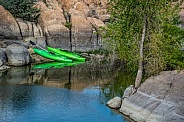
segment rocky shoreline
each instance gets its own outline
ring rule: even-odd
[[[98,49],[102,47],[102,39],[99,34],[96,33],[99,27],[105,26],[105,22],[108,21],[110,16],[107,12],[108,5],[107,4],[108,0],[97,1],[99,0],[91,1],[70,0],[64,1],[66,0],[49,0],[45,1],[41,0],[38,0],[35,5],[36,8],[40,9],[40,15],[38,19],[38,23],[31,22],[23,20],[19,18],[14,18],[13,15],[2,6],[0,4],[0,10],[1,14],[0,19],[0,65],[2,70],[10,67],[6,66],[21,66],[29,64],[35,62],[43,62],[47,60],[39,56],[35,55],[29,42],[31,40],[45,49],[46,45],[54,47],[60,47],[68,50],[84,52],[90,51]],[[66,25],[71,23],[71,28]],[[92,58],[95,56],[91,56]]]
[[[184,121],[184,70],[180,71],[165,71],[155,76],[153,76],[145,80],[138,89],[138,90],[135,94],[131,95],[132,86],[129,87],[125,90],[123,98],[116,97],[110,100],[107,104],[109,107],[119,109],[120,112],[128,116],[132,119],[139,122],[180,122]]]
[[[61,47],[68,50],[72,49],[72,51],[87,51],[102,48],[102,38],[96,33],[100,27],[103,27],[110,17],[107,11],[108,6],[107,4],[108,0],[89,0],[85,1],[73,0],[47,0],[46,3],[41,0],[38,0],[36,7],[40,9],[40,16],[37,24],[33,23],[34,22],[25,21],[19,18],[14,18],[11,13],[4,9],[4,7],[0,5],[0,10],[1,14],[0,19],[0,70],[4,70],[10,68],[9,66],[20,66],[27,65],[34,62],[43,62],[47,61],[47,60],[35,54],[32,49],[32,45],[29,44],[29,40],[35,41],[35,43],[44,47],[47,45],[54,47]],[[176,72],[178,71],[165,71],[156,76],[150,77],[142,84],[138,90],[134,95],[130,95],[132,89],[132,85],[125,90],[123,98],[116,97],[108,102],[107,105],[113,108],[119,109],[120,112],[128,116],[132,119],[136,121],[146,121],[150,122],[154,121],[165,122],[169,121],[180,122],[184,121],[184,71]],[[179,14],[182,21],[184,21],[184,3],[180,8],[182,9]],[[94,55],[90,55],[91,58],[102,58],[105,56]],[[67,24],[70,20],[71,28],[67,28]],[[184,27],[183,23],[179,26]]]
[[[9,45],[5,48],[0,48],[0,71],[3,70],[9,69],[12,66],[21,66],[37,63],[35,64],[40,63],[49,62],[53,60],[47,59],[34,53],[32,45],[28,44],[25,43],[26,47],[22,44],[20,44],[14,43]],[[82,56],[88,58],[86,59],[95,60],[101,60],[105,58],[105,56],[103,55],[95,54],[81,53]]]

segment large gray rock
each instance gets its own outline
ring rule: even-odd
[[[143,122],[180,122],[184,121],[184,70],[179,72],[175,71],[167,71],[163,72],[156,76],[148,78],[140,87],[137,92],[133,95],[132,94],[129,98],[123,99],[122,104],[120,110],[123,114],[130,116],[130,118],[136,121]]]
[[[0,5],[0,13],[1,11],[0,20],[0,36],[7,38],[21,38],[20,34],[20,30],[18,25],[15,19],[9,11],[5,10],[3,6]]]
[[[29,53],[28,51],[24,46],[16,44],[11,44],[13,45],[9,45],[6,50],[7,58],[8,56],[8,61],[9,65],[18,66],[20,66],[28,64],[31,62],[31,58]]]

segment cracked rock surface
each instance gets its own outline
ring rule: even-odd
[[[149,78],[141,85],[136,93],[128,98],[123,99],[122,104],[120,110],[123,114],[127,115],[132,119],[136,121],[143,122],[183,122],[184,120],[184,70],[178,72],[176,71],[166,71],[162,72],[156,76],[151,77]]]

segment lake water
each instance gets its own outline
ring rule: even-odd
[[[2,122],[36,122],[40,121],[49,122],[127,122],[129,121],[118,112],[107,107],[106,104],[107,101],[115,96],[122,96],[123,91],[128,85],[132,84],[131,79],[127,74],[123,72],[119,66],[100,63],[92,63],[88,62],[86,63],[70,67],[55,68],[41,69],[43,68],[36,69],[35,66],[13,67],[6,71],[0,72],[0,117]]]

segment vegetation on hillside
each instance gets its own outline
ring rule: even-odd
[[[38,9],[34,7],[35,1],[36,0],[0,0],[0,5],[1,5],[7,10],[15,17],[18,18],[22,18],[24,20],[30,21],[32,22],[36,22],[37,24],[37,20],[39,16],[39,9]]]
[[[179,3],[174,5],[172,0],[155,0],[151,1],[139,0],[138,1],[132,0],[111,0],[110,4],[112,5],[110,10],[111,14],[111,19],[102,35],[106,38],[105,42],[109,51],[114,54],[117,54],[119,58],[125,61],[128,68],[133,72],[137,72],[137,76],[135,78],[135,90],[139,86],[142,79],[143,74],[152,75],[161,71],[169,69],[177,69],[184,68],[184,53],[181,51],[182,43],[184,43],[184,30],[183,30],[177,26],[179,23],[179,18],[178,14],[179,10]]]

